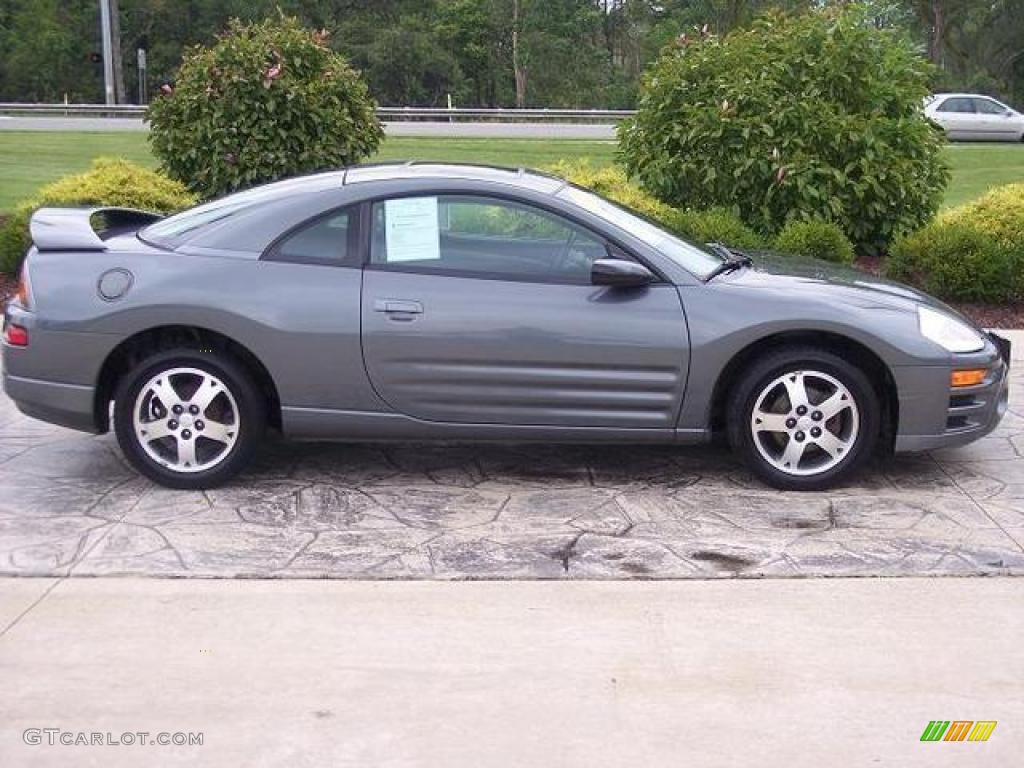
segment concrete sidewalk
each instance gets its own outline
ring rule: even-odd
[[[0,638],[0,765],[5,766],[420,766],[714,766],[1013,765],[1024,751],[1024,586],[1014,579],[797,580],[642,583],[430,583],[119,579],[5,579],[0,582],[0,623],[12,626]],[[203,732],[203,746],[28,746],[21,741],[25,728],[56,728],[75,734],[140,732]],[[998,720],[988,743],[923,743],[918,740],[930,720]]]

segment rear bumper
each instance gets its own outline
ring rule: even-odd
[[[966,445],[988,434],[996,428],[1008,408],[1010,346],[1008,341],[993,334],[988,363],[990,373],[980,385],[954,389],[948,386],[950,369],[927,368],[903,373],[907,389],[901,389],[900,406],[900,428],[896,436],[894,448],[897,452],[918,452]],[[978,361],[971,361],[965,367],[973,367]]]
[[[31,417],[72,429],[89,432],[97,432],[93,410],[94,398],[94,388],[87,386],[50,382],[10,375],[5,372],[3,376],[3,388],[21,412]]]
[[[14,322],[28,330],[30,341],[28,347],[12,346],[5,341],[1,343],[3,358],[3,388],[20,411],[31,417],[73,429],[94,433],[99,432],[95,409],[95,384],[99,379],[99,366],[116,342],[116,337],[92,333],[71,332],[46,328],[35,314],[15,304],[8,304],[4,314],[4,323]]]

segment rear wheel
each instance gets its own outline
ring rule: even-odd
[[[146,476],[165,486],[182,489],[203,489],[221,484],[243,468],[264,431],[266,422],[265,407],[262,397],[243,367],[226,355],[179,349],[157,354],[139,364],[122,379],[115,394],[115,431],[122,450],[131,463]]]
[[[728,408],[728,429],[730,444],[760,478],[774,487],[795,490],[816,490],[829,487],[849,476],[869,457],[878,440],[880,417],[879,400],[869,380],[859,368],[828,352],[814,348],[791,348],[780,350],[756,361],[741,377],[730,397]]]

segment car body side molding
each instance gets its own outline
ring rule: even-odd
[[[299,407],[284,405],[282,409],[283,432],[290,438],[308,440],[347,441],[379,441],[429,439],[488,442],[493,440],[518,442],[553,441],[567,442],[672,443],[698,444],[709,441],[712,433],[706,429],[600,427],[508,424],[498,423],[491,424],[427,421],[391,411],[376,412]]]

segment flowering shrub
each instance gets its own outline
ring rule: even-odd
[[[899,32],[875,27],[857,11],[825,10],[795,16],[767,15],[749,28],[737,30],[722,38],[701,31],[670,46],[645,76],[636,117],[620,126],[621,153],[629,173],[657,198],[673,206],[700,209],[723,206],[736,210],[746,223],[761,231],[776,232],[791,218],[834,221],[862,252],[882,251],[894,236],[922,225],[936,213],[949,175],[940,158],[941,136],[925,119],[920,106],[929,89],[930,65]]]
[[[355,163],[377,151],[383,132],[365,84],[343,57],[326,46],[326,32],[307,31],[295,18],[283,17],[249,25],[233,19],[226,33],[208,48],[196,47],[186,54],[173,86],[167,86],[149,107],[150,140],[164,171],[206,198],[286,177]]]

